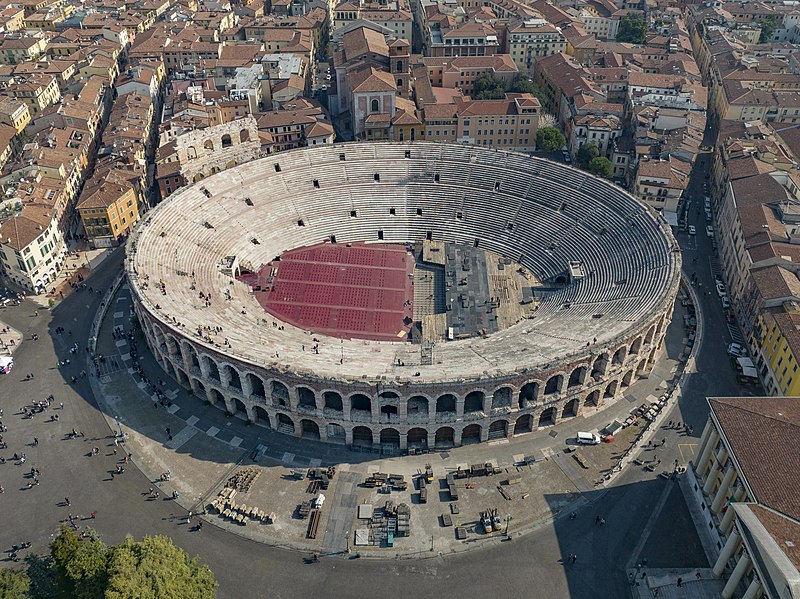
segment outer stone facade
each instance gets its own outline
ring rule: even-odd
[[[350,144],[295,151],[236,167],[180,192],[154,211],[129,243],[127,264],[136,310],[149,346],[163,368],[203,400],[286,434],[388,450],[447,447],[532,432],[616,400],[637,377],[648,375],[659,353],[677,292],[680,262],[669,230],[658,218],[622,190],[570,168],[521,155],[457,146],[420,143],[412,144]],[[459,243],[471,242],[519,261],[554,288],[542,297],[536,317],[484,338],[442,343],[424,351],[412,344],[333,339],[278,324],[256,304],[246,285],[230,277],[223,263],[227,255],[254,269],[288,249],[329,239],[335,243],[370,240],[379,226],[385,241],[406,242],[428,237]],[[551,239],[572,204],[580,204],[583,245],[562,232],[556,245]],[[585,276],[570,279],[566,256],[581,262]],[[453,189],[459,190],[460,206],[437,211]],[[193,214],[201,204],[205,211],[193,221],[176,222],[175,213]],[[539,207],[536,228],[530,227],[525,214]],[[474,214],[477,218],[462,235],[459,224]],[[520,234],[501,236],[510,224]],[[402,217],[404,226],[393,228],[395,217]],[[319,343],[319,353],[309,351],[314,339]]]

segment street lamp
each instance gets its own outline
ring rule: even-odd
[[[505,519],[506,525],[506,530],[505,535],[506,533],[506,538],[510,539],[511,538],[509,534],[509,529],[510,521],[514,518],[510,515],[507,515]]]

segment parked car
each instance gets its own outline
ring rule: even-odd
[[[747,350],[741,345],[737,343],[731,343],[727,349],[727,353],[735,357],[747,357]]]
[[[715,283],[716,284],[723,284],[724,282],[721,276],[722,275],[716,274],[714,275]]]
[[[693,225],[689,225],[688,228],[688,234],[691,235],[696,235],[696,227]]]
[[[562,156],[565,163],[571,163],[571,157],[568,151],[564,150],[562,152]]]
[[[716,290],[718,294],[720,297],[727,296],[727,290],[724,284],[722,283],[717,283],[716,286]]]
[[[725,310],[726,309],[730,308],[731,304],[730,299],[726,296],[722,296],[721,300],[722,306]]]
[[[712,238],[714,237],[714,230],[712,226],[711,225],[707,225],[706,228],[706,233],[707,237]]]
[[[710,210],[706,210],[705,213],[705,218],[706,222],[712,222],[713,218],[712,219],[712,214]]]

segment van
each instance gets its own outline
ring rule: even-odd
[[[595,445],[600,443],[601,439],[599,435],[595,433],[583,432],[578,432],[576,436],[576,441],[580,444]]]

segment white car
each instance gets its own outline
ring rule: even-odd
[[[716,286],[716,290],[718,294],[721,298],[727,296],[727,290],[724,284],[722,283],[717,283]]]
[[[731,343],[727,349],[727,353],[735,357],[746,357],[747,353],[746,349],[741,345],[737,343]]]
[[[712,238],[714,237],[714,230],[712,226],[711,225],[707,225],[706,228],[706,233],[707,237]]]
[[[688,228],[688,234],[691,235],[696,235],[696,227],[693,225],[689,225]]]
[[[730,308],[731,304],[729,298],[726,296],[722,296],[721,301],[723,309],[726,309]]]

